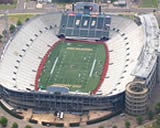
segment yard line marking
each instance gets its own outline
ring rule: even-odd
[[[58,59],[58,57],[57,57],[54,63],[50,72],[50,74],[51,76],[53,72],[57,63]]]
[[[82,48],[72,47],[68,47],[65,49],[70,50],[83,51],[93,51],[93,49],[89,48]]]
[[[95,66],[96,63],[96,59],[94,59],[91,70],[89,76],[90,78],[92,76]]]

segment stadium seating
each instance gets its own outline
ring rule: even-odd
[[[60,39],[55,36],[60,32],[67,31],[70,36],[74,35],[83,36],[82,33],[86,36],[85,31],[78,30],[71,24],[74,19],[79,17],[70,17],[70,23],[67,23],[68,30],[64,29],[64,31],[61,27],[68,22],[67,17],[63,16],[61,21],[61,14],[57,12],[57,15],[50,13],[33,19],[24,25],[18,33],[8,43],[3,51],[3,55],[1,56],[0,69],[0,84],[4,85],[11,89],[27,91],[34,90],[35,88],[35,81],[39,66],[43,58],[46,54],[50,47]],[[153,27],[157,24],[154,18],[150,15],[140,17],[146,26],[139,26],[131,20],[127,18],[118,16],[112,16],[110,27],[110,40],[105,42],[108,47],[109,55],[109,64],[107,73],[103,82],[96,94],[98,95],[99,91],[103,95],[112,95],[123,92],[127,83],[135,79],[136,74],[139,69],[143,70],[142,73],[144,73],[146,68],[155,60],[154,56],[148,54],[140,50],[147,50],[152,53],[155,49],[154,48],[158,45],[158,41],[154,39],[157,32],[158,34],[157,26]],[[98,25],[96,31],[88,31],[89,36],[95,38],[98,34]],[[83,16],[81,19],[85,21],[89,19],[91,22],[94,18],[88,17]],[[88,26],[80,24],[80,27],[85,30]],[[73,27],[73,30],[70,34],[69,27]],[[149,47],[144,48],[145,42]],[[147,31],[148,35],[146,38],[146,36],[144,31]],[[140,59],[142,63],[136,66],[139,62]],[[144,54],[144,56],[139,57],[140,54]],[[148,25],[151,28],[147,28]],[[77,20],[77,25],[79,24]],[[135,66],[137,68],[134,70]],[[147,59],[142,58],[146,57]]]
[[[0,74],[1,80],[0,78],[0,83],[5,85],[9,88],[28,91],[33,90],[34,90],[35,81],[36,73],[37,75],[37,70],[41,61],[42,60],[38,58],[43,58],[43,57],[49,49],[48,45],[53,45],[58,39],[55,35],[54,27],[50,27],[50,26],[54,26],[60,22],[55,15],[49,14],[44,18],[36,18],[22,27],[22,28],[12,40],[8,47],[6,52],[4,53],[3,54],[3,58],[1,58],[1,64],[0,68],[1,72]]]
[[[104,81],[99,90],[100,91],[104,94],[102,95],[113,95],[117,93],[123,92],[124,89],[127,83],[133,80],[135,77],[131,75],[131,73],[136,64],[137,61],[136,60],[141,51],[142,47],[144,41],[143,30],[142,26],[139,27],[133,22],[131,20],[120,17],[114,17],[113,15],[112,19],[111,30],[111,36],[112,36],[110,40],[105,43],[108,45],[109,51],[109,66],[108,71],[104,80]],[[139,35],[142,35],[140,38]],[[138,48],[137,45],[137,44],[139,44]],[[123,25],[120,24],[123,23]]]

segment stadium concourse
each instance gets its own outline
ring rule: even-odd
[[[9,110],[18,109],[33,109],[34,112],[52,112],[59,111],[77,113],[87,112],[90,110],[110,110],[115,112],[124,110],[124,105],[125,89],[127,84],[137,79],[143,80],[150,93],[155,83],[159,76],[156,72],[158,68],[157,63],[158,58],[156,53],[159,52],[159,45],[158,34],[159,30],[157,20],[153,14],[149,14],[138,16],[139,24],[128,18],[114,15],[109,15],[101,13],[89,14],[82,14],[74,12],[65,12],[63,13],[51,13],[35,17],[26,23],[16,34],[16,35],[9,40],[4,49],[1,57],[0,68],[0,89],[1,101]],[[61,87],[52,87],[52,91],[42,90],[39,87],[39,80],[45,61],[42,60],[47,60],[49,54],[57,42],[61,40],[60,38],[75,39],[79,41],[86,40],[91,43],[95,42],[99,40],[104,43],[108,50],[107,57],[108,64],[102,68],[108,71],[102,73],[103,78],[100,79],[100,84],[94,93],[90,94],[90,92],[86,93],[78,91],[71,91],[68,89],[65,93]]]

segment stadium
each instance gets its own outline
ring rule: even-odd
[[[24,109],[31,109],[35,112],[50,112],[61,111],[67,113],[74,113],[81,114],[93,110],[109,110],[113,112],[123,111],[125,107],[125,92],[127,84],[133,81],[143,81],[143,83],[148,90],[149,97],[151,97],[152,90],[158,81],[159,75],[159,59],[158,54],[159,50],[159,27],[156,17],[152,14],[148,14],[136,16],[134,20],[121,16],[101,13],[101,7],[96,4],[90,3],[84,3],[80,2],[72,7],[72,11],[51,13],[35,17],[24,24],[21,28],[8,42],[3,50],[3,54],[1,55],[0,70],[0,89],[1,103],[11,110]]]

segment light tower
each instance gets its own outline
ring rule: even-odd
[[[7,43],[8,39],[9,41],[9,34],[8,21],[8,11],[7,9],[4,13],[4,17],[5,25],[4,29],[5,33],[4,44]]]

